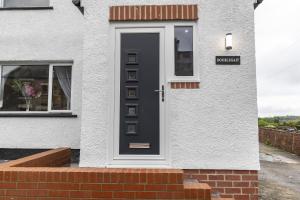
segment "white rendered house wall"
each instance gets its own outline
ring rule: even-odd
[[[110,165],[109,159],[111,155],[108,150],[113,129],[111,121],[113,113],[114,84],[112,79],[113,67],[110,60],[115,58],[108,51],[112,46],[111,25],[108,20],[109,12],[109,6],[116,5],[171,4],[199,4],[199,19],[197,23],[198,38],[195,38],[198,51],[194,53],[199,59],[199,74],[201,85],[200,90],[172,90],[168,85],[166,100],[168,108],[167,128],[169,144],[169,166],[177,168],[228,169],[245,169],[259,170],[257,116],[255,56],[254,35],[254,9],[252,0],[238,0],[234,1],[228,0],[177,0],[151,1],[143,0],[107,1],[85,0],[83,4],[86,11],[86,24],[84,34],[83,102],[81,146],[81,166],[106,166]],[[215,66],[215,56],[225,56],[227,55],[241,56],[242,61],[240,66]],[[225,51],[224,37],[229,32],[234,34],[233,50]]]
[[[32,62],[44,60],[74,60],[72,75],[72,93],[73,113],[78,115],[79,118],[38,118],[14,117],[12,118],[0,117],[0,133],[1,139],[0,144],[0,148],[43,148],[70,147],[75,149],[79,149],[81,122],[80,117],[81,115],[81,86],[82,78],[81,74],[82,64],[82,49],[83,37],[82,33],[83,17],[76,7],[68,0],[50,0],[50,6],[53,6],[53,10],[0,10],[0,24],[1,28],[0,37],[0,61],[32,61]]]

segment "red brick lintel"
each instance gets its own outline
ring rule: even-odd
[[[109,21],[168,21],[175,20],[194,21],[198,20],[198,5],[193,5],[184,4],[182,5],[132,5],[112,6],[110,7],[109,16]]]

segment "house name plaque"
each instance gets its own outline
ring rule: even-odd
[[[216,65],[239,65],[241,64],[241,60],[240,56],[216,56]]]

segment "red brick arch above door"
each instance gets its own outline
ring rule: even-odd
[[[109,20],[112,21],[172,21],[170,20],[177,21],[181,21],[179,20],[188,21],[194,21],[198,20],[198,5],[189,5],[185,4],[183,5],[132,5],[114,6],[110,7]]]

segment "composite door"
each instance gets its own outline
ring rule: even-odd
[[[160,54],[160,37],[159,33],[121,33],[121,55],[120,100],[120,120],[119,155],[160,155],[160,93],[160,76],[159,72]]]

